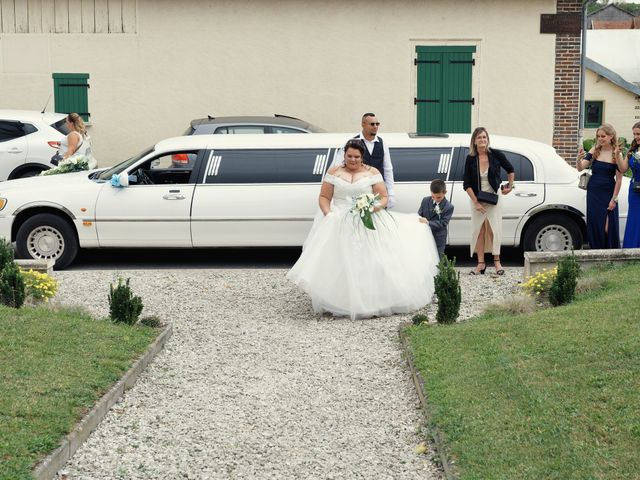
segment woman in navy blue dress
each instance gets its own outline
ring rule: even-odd
[[[631,182],[629,189],[628,200],[629,206],[623,244],[623,248],[640,248],[640,194],[633,191]],[[640,122],[636,122],[633,126],[632,130],[634,139],[625,160],[632,171],[633,176],[632,181],[640,182]]]
[[[615,130],[611,125],[603,124],[596,132],[596,144],[583,158],[584,152],[579,155],[576,167],[580,171],[591,166],[592,175],[587,187],[587,238],[590,249],[603,249],[620,248],[619,224],[618,215],[618,194],[621,187],[623,158],[619,149],[617,137]]]

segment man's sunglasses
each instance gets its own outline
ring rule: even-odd
[[[371,126],[380,126],[380,122],[369,122],[371,123],[367,123]]]

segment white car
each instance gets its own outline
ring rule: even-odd
[[[35,176],[52,167],[51,158],[59,148],[61,139],[69,133],[65,121],[67,114],[57,113],[20,110],[0,110],[0,181],[5,180]],[[91,150],[91,141],[87,138],[78,152],[88,157],[91,168],[95,168],[97,164]]]
[[[286,135],[210,135],[179,137],[162,141],[134,157],[108,169],[10,181],[0,184],[0,236],[15,242],[19,257],[55,259],[57,268],[63,268],[71,263],[80,248],[137,247],[301,246],[316,214],[321,180],[336,151],[352,135],[346,134]],[[516,190],[503,200],[503,246],[523,246],[525,250],[552,251],[581,247],[585,238],[585,192],[577,188],[578,172],[557,155],[553,148],[538,142],[493,135],[492,146],[503,151],[516,169]],[[429,182],[439,177],[447,183],[447,197],[456,206],[449,230],[449,245],[468,245],[471,211],[468,197],[462,188],[463,171],[470,135],[457,134],[438,137],[423,137],[406,134],[387,134],[382,138],[390,148],[395,177],[396,211],[416,212],[423,197],[429,195]],[[620,227],[623,232],[626,218],[628,178],[620,193]],[[173,168],[172,156],[183,154],[195,155],[191,168]]]

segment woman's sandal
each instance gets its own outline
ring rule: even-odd
[[[494,265],[496,269],[496,275],[497,275],[501,276],[505,274],[505,270],[503,268],[499,268],[498,270],[497,263],[500,263],[494,261]]]
[[[484,275],[487,267],[485,262],[478,262],[478,265],[475,270],[470,271],[469,274],[470,275],[477,275],[479,274]],[[479,268],[480,265],[484,265],[484,268],[480,269]]]

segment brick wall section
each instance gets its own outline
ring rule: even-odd
[[[553,145],[561,157],[574,166],[577,149],[579,129],[579,103],[580,69],[581,36],[570,34],[556,34],[555,55],[554,116]],[[557,0],[557,13],[581,13],[582,0]]]

